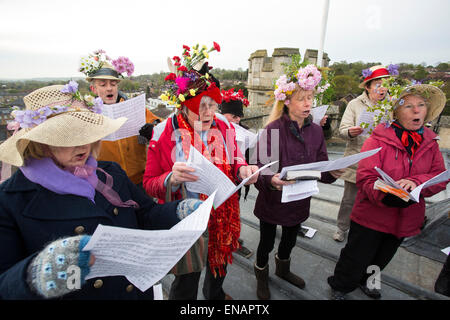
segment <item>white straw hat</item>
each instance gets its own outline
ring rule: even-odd
[[[60,91],[65,87],[62,85],[54,85],[35,90],[24,98],[26,110],[38,111],[45,107],[67,107],[66,111],[50,115],[40,123],[32,127],[22,128],[15,134],[0,145],[0,161],[6,162],[16,166],[22,166],[24,162],[23,154],[30,141],[34,141],[40,143],[52,146],[67,147],[79,146],[88,144],[98,141],[117,130],[125,123],[127,119],[123,117],[116,119],[112,119],[97,113],[91,111],[86,103],[78,100],[70,93],[64,93]]]
[[[437,118],[445,107],[446,101],[445,95],[442,90],[435,86],[427,84],[417,84],[408,87],[400,94],[394,107],[394,109],[398,106],[401,99],[408,95],[417,95],[422,97],[426,100],[427,104],[427,114],[424,120],[425,123],[430,122]]]

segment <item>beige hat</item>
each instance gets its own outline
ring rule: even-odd
[[[401,93],[394,106],[394,109],[399,106],[401,99],[408,95],[418,95],[422,97],[426,100],[427,104],[427,114],[424,120],[425,123],[430,122],[437,118],[443,110],[445,106],[446,100],[445,94],[442,91],[442,90],[435,86],[427,84],[416,84],[408,87]]]
[[[95,73],[90,76],[87,76],[86,79],[87,81],[91,81],[95,79],[115,80],[120,81],[121,81],[120,75],[108,61],[103,61],[102,64],[101,68],[96,71]]]
[[[112,119],[97,113],[91,111],[86,103],[75,99],[71,93],[64,93],[60,91],[65,87],[62,85],[54,85],[41,88],[36,90],[23,98],[26,106],[25,112],[28,110],[42,112],[47,107],[55,109],[56,108],[67,107],[62,111],[55,112],[43,118],[42,122],[31,127],[22,128],[15,134],[0,145],[0,161],[6,162],[16,166],[22,166],[24,162],[23,154],[30,141],[34,141],[40,143],[53,146],[64,147],[69,147],[85,145],[98,141],[119,129],[125,123],[127,119],[123,117],[116,119]]]

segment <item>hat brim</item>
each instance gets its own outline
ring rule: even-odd
[[[365,85],[368,81],[369,82],[373,80],[380,79],[380,78],[395,77],[391,75],[380,75],[380,76],[372,78],[368,80],[364,81],[363,82],[359,84],[359,88],[365,89]]]
[[[445,94],[438,88],[432,85],[426,84],[417,84],[409,87],[402,92],[399,97],[397,101],[398,101],[408,95],[418,95],[422,97],[427,100],[428,104],[427,109],[427,114],[424,120],[425,123],[431,122],[438,117],[443,110],[445,106],[446,102]]]
[[[119,129],[128,119],[123,117],[116,119],[112,119],[102,115],[89,112],[67,112],[48,119],[42,123],[33,128],[20,130],[14,135],[0,145],[0,160],[16,166],[21,166],[24,164],[23,153],[30,141],[32,141],[56,147],[71,147],[89,144],[98,141]]]
[[[98,76],[88,77],[85,79],[89,82],[96,79],[103,80],[113,80],[120,81],[123,79],[119,78],[109,75],[104,75],[102,76]]]

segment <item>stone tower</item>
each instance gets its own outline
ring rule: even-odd
[[[249,99],[250,103],[250,107],[260,107],[264,106],[269,97],[267,93],[273,90],[274,79],[275,80],[284,73],[284,69],[282,63],[291,63],[291,56],[295,54],[299,54],[299,48],[275,48],[271,58],[267,56],[267,50],[258,50],[251,54],[249,61],[248,82],[247,86]]]
[[[250,103],[249,107],[264,107],[266,102],[271,97],[267,94],[274,90],[274,83],[284,72],[284,67],[282,63],[291,64],[291,55],[299,54],[299,48],[275,48],[271,57],[267,57],[267,50],[258,50],[252,53],[249,58],[248,79],[247,87],[248,91],[248,99]],[[304,56],[304,60],[307,60],[316,65],[317,57],[317,50],[307,49]],[[330,60],[327,54],[323,52],[323,66],[327,67]]]

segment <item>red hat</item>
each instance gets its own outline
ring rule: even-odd
[[[391,76],[387,68],[381,65],[377,65],[372,67],[368,69],[363,70],[363,76],[365,76],[364,80],[363,81],[359,86],[359,88],[364,88],[366,83],[369,81],[380,78],[389,77]]]
[[[198,115],[199,113],[200,102],[203,96],[208,96],[214,100],[219,105],[222,101],[222,96],[220,90],[221,89],[217,87],[215,82],[212,82],[207,88],[207,89],[199,94],[195,95],[195,96],[185,100],[185,101],[181,103],[187,107],[187,108],[193,112]]]

